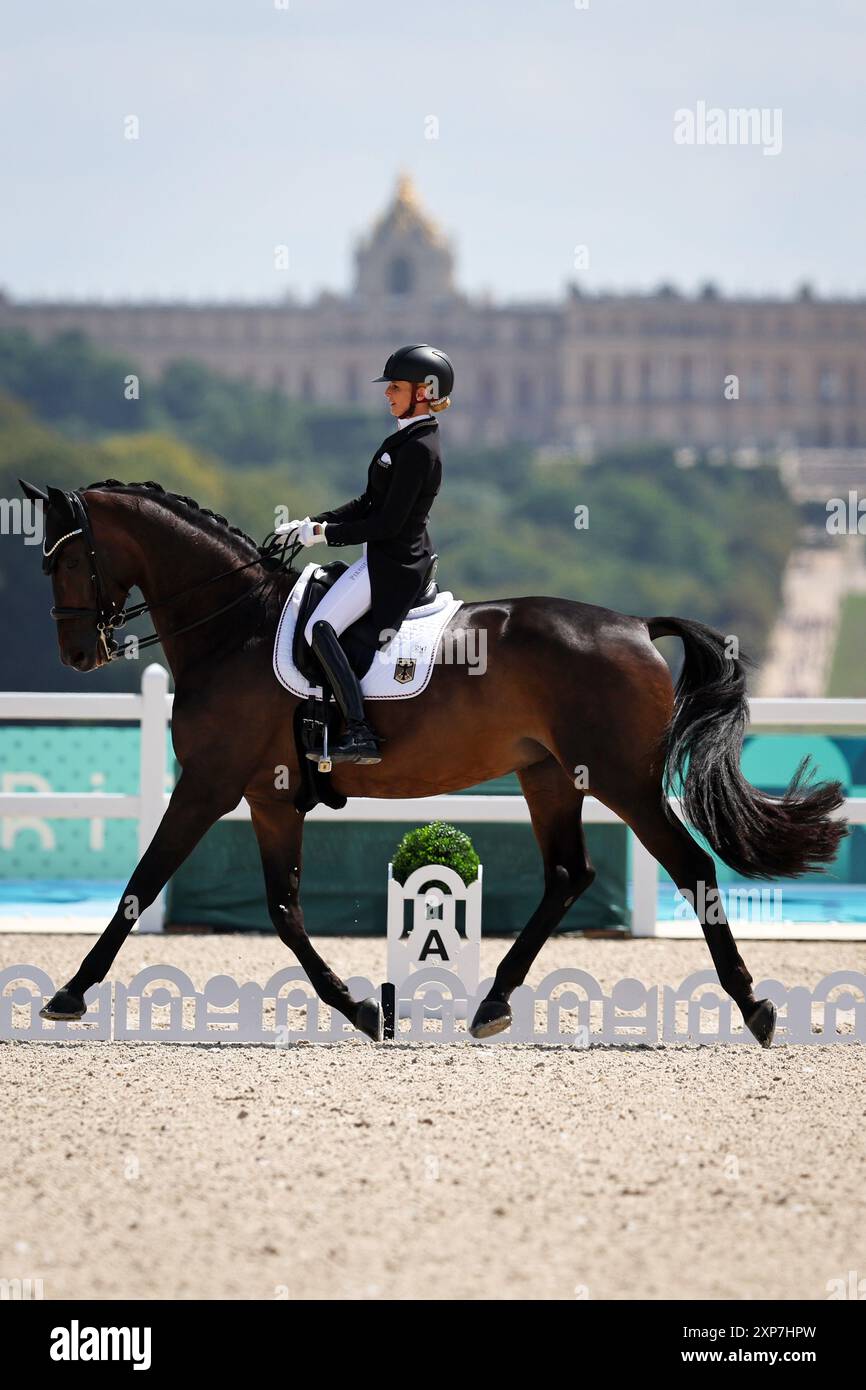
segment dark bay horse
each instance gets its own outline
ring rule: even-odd
[[[542,901],[498,966],[492,988],[472,1020],[474,1037],[501,1032],[510,1023],[509,995],[521,984],[545,941],[594,878],[580,821],[584,797],[593,794],[627,823],[692,904],[701,904],[699,918],[720,982],[739,1007],[753,1036],[769,1047],[776,1023],[773,1002],[758,999],[723,912],[712,859],[668,806],[667,790],[680,783],[683,814],[733,870],[746,877],[793,877],[833,860],[847,827],[835,814],[843,799],[840,783],[809,784],[802,765],[783,797],[770,797],[749,785],[739,767],[748,706],[743,662],[727,656],[724,637],[698,622],[669,617],[645,619],[557,598],[532,597],[465,604],[448,629],[474,651],[486,649],[485,674],[473,674],[468,664],[439,664],[428,687],[408,706],[377,701],[374,723],[387,742],[380,765],[336,765],[333,787],[348,796],[403,797],[449,793],[516,771],[545,864]],[[255,543],[220,518],[152,483],[126,485],[111,479],[71,494],[21,483],[26,496],[44,502],[46,571],[51,573],[62,661],[84,672],[108,660],[111,620],[136,584],[142,592],[175,679],[172,738],[182,771],[155,837],[130,878],[115,915],[76,972],[43,1010],[44,1018],[80,1018],[87,988],[105,977],[139,913],[151,904],[209,827],[246,797],[261,852],[269,911],[279,937],[295,954],[321,998],[372,1039],[382,1038],[382,1012],[375,998],[357,1002],[318,954],[305,930],[299,894],[304,816],[294,805],[300,784],[293,731],[295,701],[273,676],[272,653],[277,620],[298,572],[271,570]],[[683,641],[686,659],[676,687],[652,639],[673,634]],[[275,773],[289,767],[289,788]]]

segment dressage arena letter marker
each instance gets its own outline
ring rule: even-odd
[[[456,1017],[466,1017],[466,998],[473,998],[478,990],[480,962],[482,873],[480,864],[477,878],[467,886],[453,869],[440,865],[430,865],[414,870],[402,886],[394,877],[390,863],[388,869],[387,954],[387,978],[396,989],[396,1018],[410,1017],[415,1006],[405,995],[416,974],[434,964],[453,974],[465,997],[453,1001]],[[427,1017],[441,1017],[441,996],[438,989],[432,991]],[[462,911],[463,929],[461,933],[458,909]],[[407,904],[411,921],[406,925]]]

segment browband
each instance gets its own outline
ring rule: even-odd
[[[45,542],[43,539],[42,552],[44,559],[50,558],[54,551],[63,543],[74,536],[83,534],[83,528],[79,528],[69,532],[59,538],[50,549],[46,551],[45,546]]]

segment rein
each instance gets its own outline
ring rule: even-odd
[[[144,602],[120,609],[109,596],[109,588],[98,556],[85,500],[78,491],[64,493],[78,526],[61,536],[48,551],[43,540],[43,572],[50,575],[57,563],[56,554],[63,544],[77,536],[83,537],[91,564],[90,579],[94,589],[95,607],[52,607],[49,614],[55,621],[83,617],[94,617],[106,662],[121,656],[113,636],[115,630],[129,621],[159,608],[166,607],[211,584],[269,561],[274,571],[288,572],[301,546],[297,540],[290,545],[288,539],[281,540],[271,533],[266,537],[255,559],[210,577],[155,603]],[[223,606],[195,621],[173,630],[162,638],[155,632],[137,640],[139,650],[187,633],[221,616],[246,600],[259,594],[265,585],[273,581],[274,573],[266,573],[259,582]]]

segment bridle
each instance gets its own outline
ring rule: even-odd
[[[156,603],[144,603],[120,608],[110,596],[110,587],[97,552],[86,502],[78,490],[63,493],[77,526],[60,536],[48,550],[43,539],[42,570],[48,576],[55,570],[62,545],[79,536],[83,537],[91,567],[90,580],[93,586],[95,603],[93,607],[51,606],[50,615],[55,621],[87,617],[94,617],[106,662],[116,659],[120,655],[113,631],[127,622],[157,608],[165,607],[197,590],[257,565],[267,564],[267,572],[260,581],[222,607],[204,617],[160,637],[156,632],[137,640],[139,650],[188,632],[209,622],[257,594],[275,578],[275,572],[289,569],[301,545],[270,534],[261,545],[256,559],[213,576]]]

